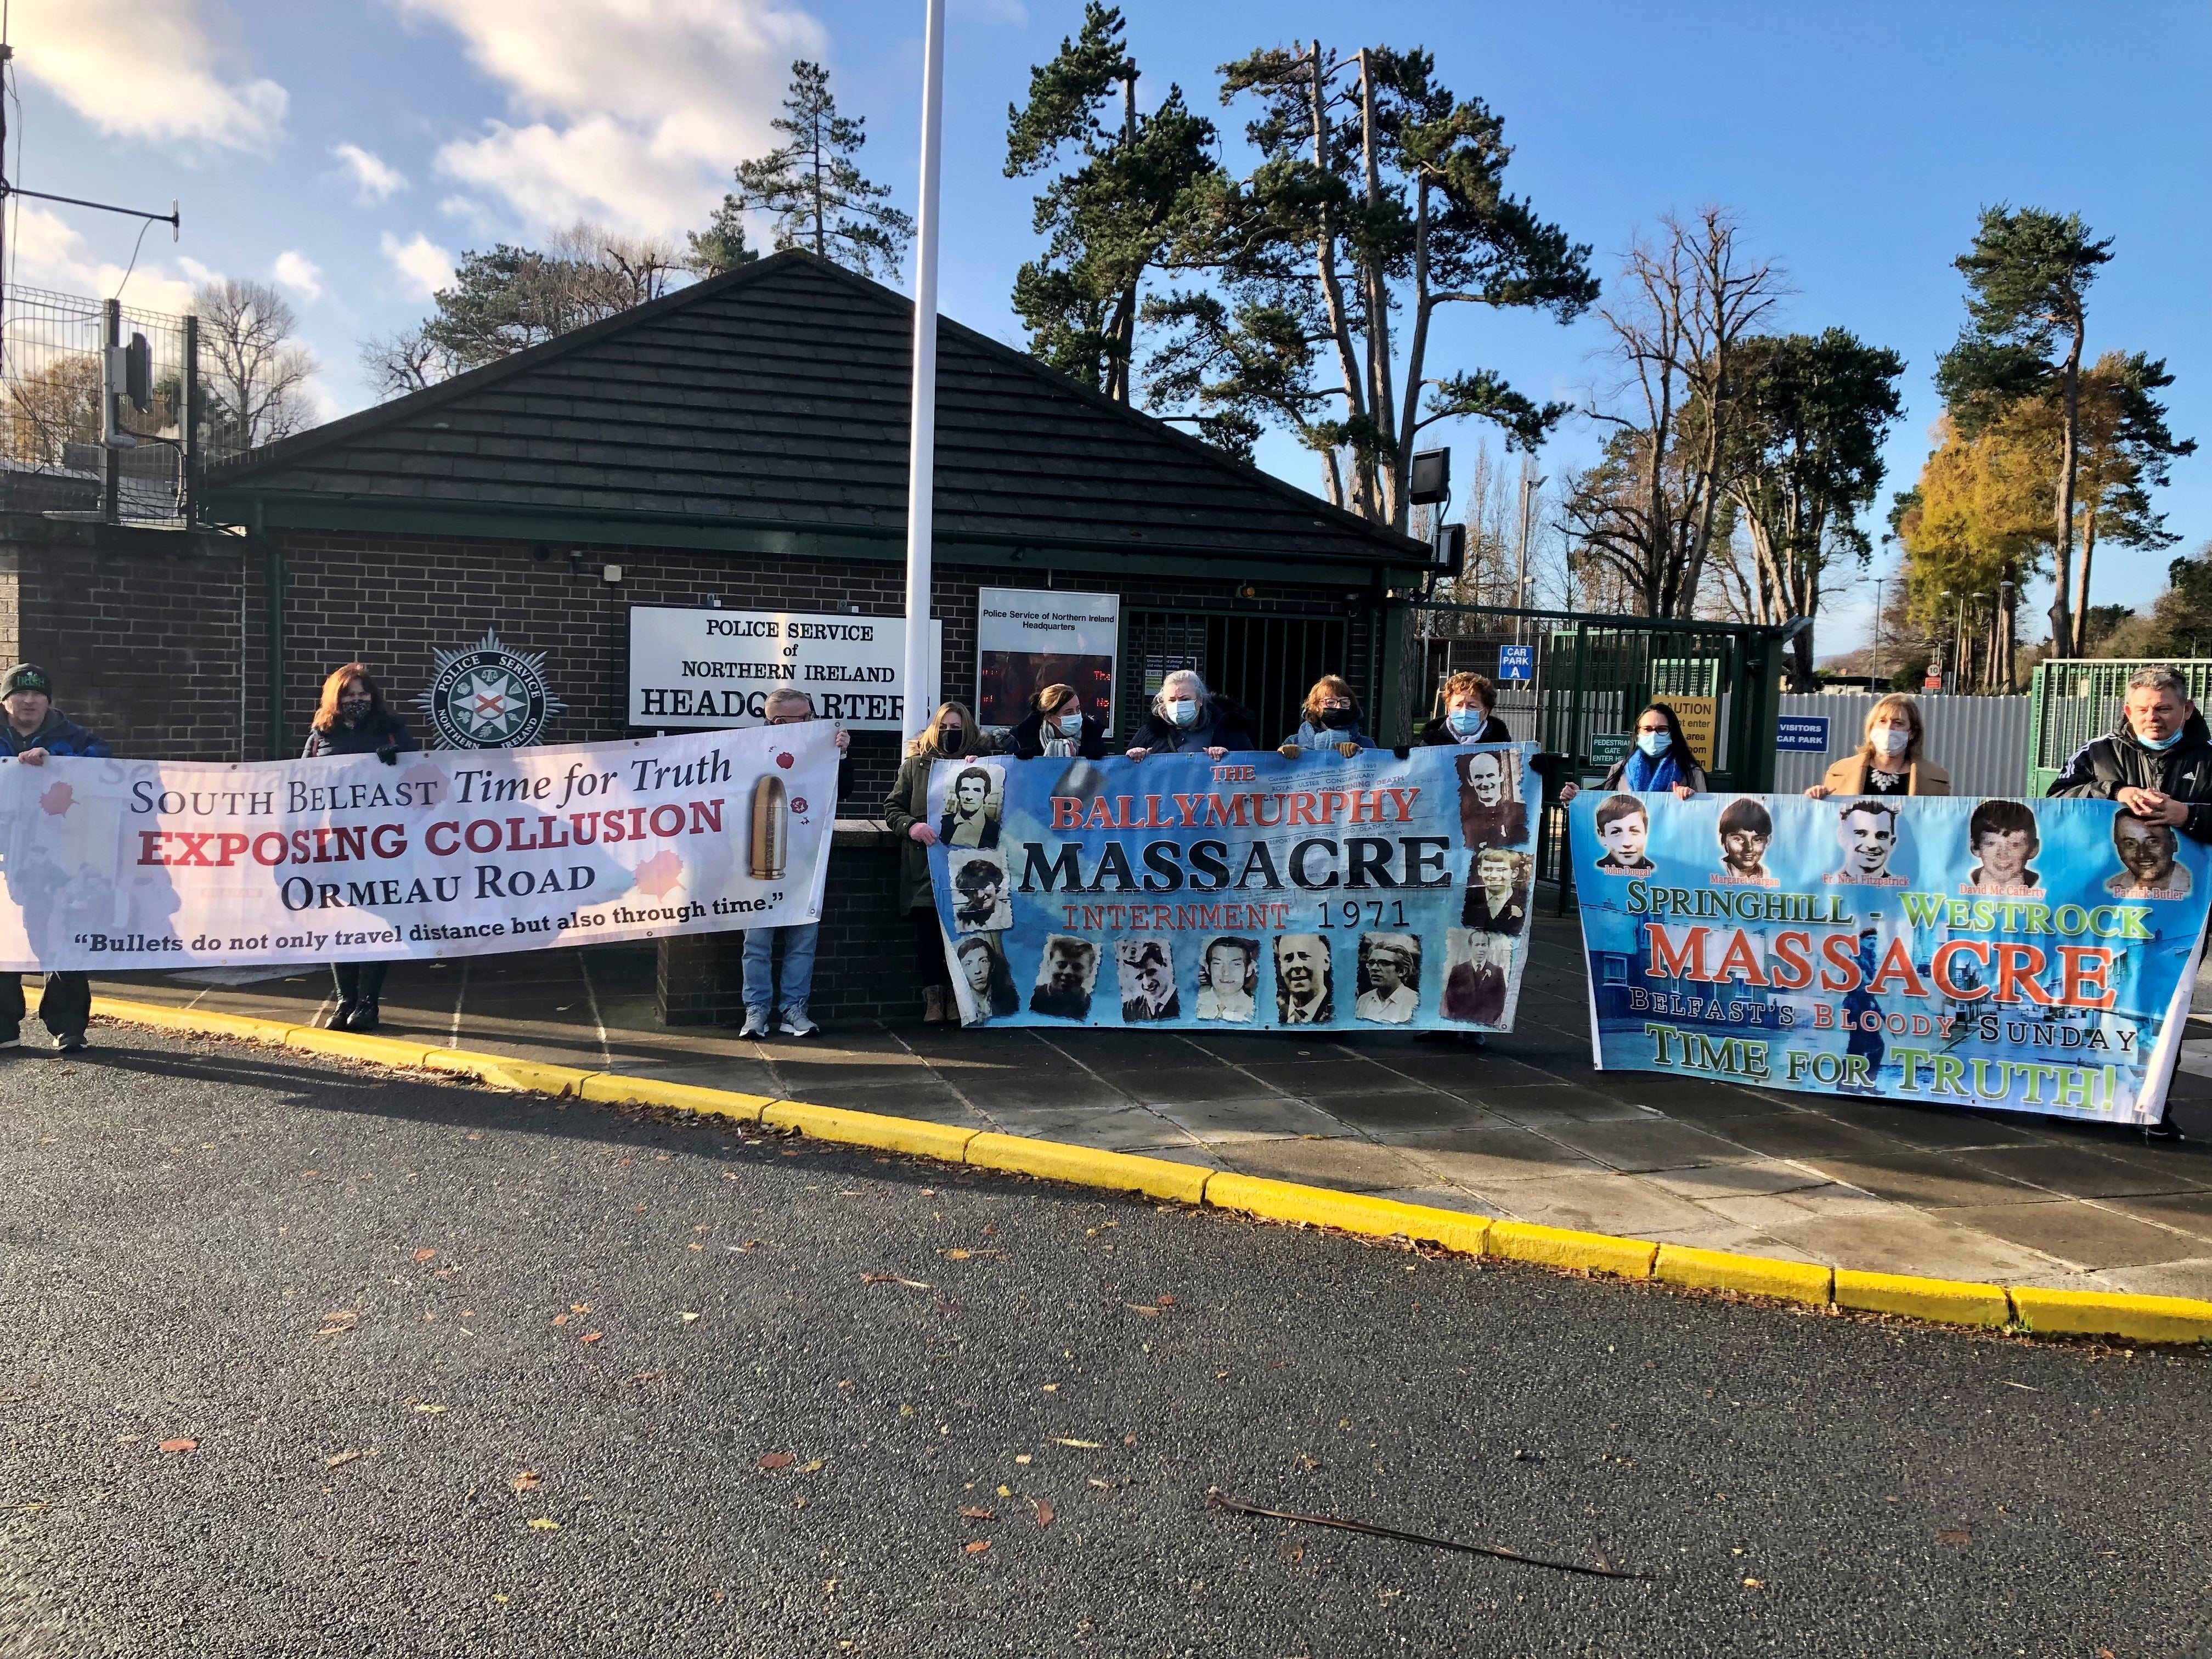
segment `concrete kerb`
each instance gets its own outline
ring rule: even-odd
[[[1273,1222],[1317,1226],[1559,1268],[1951,1324],[2115,1339],[2144,1344],[2212,1343],[2212,1301],[2111,1292],[2036,1289],[1877,1273],[1509,1221],[1084,1146],[607,1073],[592,1072],[401,1039],[325,1030],[279,1021],[100,998],[94,1012],[119,1022],[191,1035],[240,1038],[391,1066],[467,1077],[492,1087],[606,1103],[674,1109],[830,1141],[1233,1212]]]

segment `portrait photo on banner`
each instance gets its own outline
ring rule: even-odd
[[[1196,1001],[1196,1018],[1247,1024],[1253,1023],[1260,969],[1261,944],[1256,938],[1224,935],[1206,939],[1201,958],[1201,981]]]
[[[1132,1024],[1177,1020],[1182,1012],[1170,943],[1159,939],[1122,939],[1115,946],[1122,1020]]]
[[[1324,936],[1310,933],[1289,933],[1277,937],[1273,946],[1277,1020],[1282,1025],[1327,1024],[1334,1018],[1334,995],[1330,943]]]
[[[1008,930],[1013,925],[1009,880],[1004,854],[997,851],[955,849],[949,856],[955,892],[954,927],[957,933]]]
[[[993,933],[975,933],[959,939],[952,948],[957,970],[955,986],[963,1009],[964,1023],[983,1023],[1011,1017],[1020,1012],[1021,1000],[1000,937]]]
[[[998,848],[1003,814],[1005,767],[1000,764],[969,763],[957,767],[945,793],[945,805],[936,830],[939,840],[951,849]]]
[[[1492,1028],[1504,1027],[1513,992],[1513,973],[1516,941],[1512,935],[1468,928],[1448,929],[1448,956],[1441,1009],[1443,1018],[1453,1022]]]
[[[1411,933],[1367,932],[1359,936],[1358,986],[1353,1011],[1359,1020],[1395,1025],[1412,1023],[1420,1008],[1422,941]]]
[[[1052,933],[1045,939],[1039,970],[1029,1002],[1030,1012],[1052,1018],[1079,1021],[1088,1020],[1098,969],[1099,950],[1097,945],[1079,936]]]
[[[1470,850],[1516,848],[1526,845],[1530,838],[1528,810],[1520,793],[1520,757],[1514,750],[1483,747],[1456,759],[1459,811],[1464,847]]]

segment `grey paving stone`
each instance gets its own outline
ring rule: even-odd
[[[1831,1184],[1826,1176],[1789,1163],[1771,1159],[1654,1171],[1646,1176],[1663,1189],[1690,1200],[1757,1196],[1814,1189]]]
[[[1427,1170],[1405,1150],[1346,1140],[1315,1141],[1300,1139],[1275,1139],[1219,1144],[1217,1149],[1228,1166],[1243,1173],[1341,1190],[1370,1192],[1413,1186],[1426,1178]]]
[[[1527,1128],[1498,1120],[1409,1138],[1404,1144],[1446,1179],[1455,1184],[1480,1185],[1486,1182],[1527,1180],[1565,1173],[1603,1173],[1604,1166]]]
[[[1194,1107],[1217,1101],[1232,1101],[1283,1097],[1283,1091],[1237,1067],[1220,1063],[1202,1067],[1117,1072],[1108,1079],[1129,1096],[1146,1103],[1173,1103]]]
[[[934,1071],[938,1079],[964,1094],[992,1115],[1037,1109],[1086,1109],[1095,1112],[1127,1107],[1134,1098],[1131,1092],[1106,1079],[1080,1072],[1025,1076],[979,1076],[960,1072]]]
[[[1006,1108],[994,1101],[982,1107],[985,1115],[1000,1132],[1114,1151],[1141,1151],[1154,1156],[1153,1148],[1193,1146],[1188,1133],[1153,1111],[1128,1104],[1076,1109],[1053,1107]]]
[[[1938,1150],[2031,1144],[2043,1138],[2033,1122],[2015,1116],[2000,1119],[1939,1106],[1916,1108],[1893,1102],[1858,1101],[1833,1097],[1809,1097],[1808,1102],[1840,1121],[1885,1133],[1913,1147]]]
[[[2212,1301],[2212,1256],[2200,1256],[2181,1261],[2142,1267],[2111,1270],[2095,1275],[2094,1287],[2146,1295],[2173,1296]]]
[[[1961,1161],[2077,1198],[2099,1198],[2203,1189],[2173,1168],[2124,1161],[2076,1145],[2059,1145],[1964,1151],[1955,1154]]]
[[[1227,1145],[1243,1140],[1312,1134],[1334,1137],[1345,1134],[1344,1126],[1315,1109],[1282,1096],[1255,1096],[1243,1098],[1200,1103],[1181,1100],[1144,1103],[1202,1142]]]
[[[1492,1213],[1485,1206],[1485,1202],[1474,1194],[1452,1187],[1425,1186],[1402,1188],[1377,1190],[1373,1195],[1409,1204],[1486,1216]]]
[[[692,1060],[672,1063],[623,1065],[616,1068],[623,1075],[648,1078],[694,1086],[784,1098],[784,1091],[773,1067],[764,1061],[733,1060]]]
[[[1589,1122],[1609,1121],[1656,1121],[1661,1119],[1651,1111],[1597,1091],[1567,1084],[1555,1084],[1534,1087],[1486,1090],[1470,1097],[1492,1113],[1535,1127],[1559,1122]]]
[[[1705,1212],[1634,1176],[1608,1173],[1562,1174],[1543,1180],[1469,1188],[1510,1204],[1518,1218],[1564,1228],[1641,1237],[1655,1228],[1677,1231],[1710,1226],[1712,1218]]]
[[[2212,1240],[2212,1194],[2187,1193],[2171,1194],[2118,1198],[2109,1200],[2110,1206],[2121,1213],[2172,1227],[2201,1239]]]
[[[1755,1155],[1746,1149],[1686,1125],[1658,1117],[1636,1120],[1564,1121],[1545,1126],[1546,1134],[1615,1169],[1633,1172],[1672,1170],[1752,1158]]]
[[[1411,1080],[1364,1059],[1316,1060],[1295,1064],[1246,1064],[1241,1070],[1270,1086],[1305,1099],[1322,1092],[1335,1093],[1376,1092],[1407,1085]]]
[[[1760,1153],[1773,1157],[1810,1159],[1821,1157],[1881,1155],[1906,1150],[1899,1140],[1872,1130],[1843,1123],[1812,1112],[1778,1109],[1771,1115],[1749,1115],[1729,1123],[1729,1138]]]
[[[2089,1268],[2130,1267],[2185,1259],[2203,1253],[2200,1241],[2080,1200],[2059,1200],[2047,1202],[1942,1212],[1943,1218],[1964,1227],[2039,1250],[2075,1267]]]
[[[2002,1283],[2049,1272],[2055,1264],[2038,1253],[1900,1206],[1888,1206],[1880,1212],[1860,1217],[1814,1216],[1800,1222],[1778,1221],[1768,1224],[1766,1231],[1803,1253],[1803,1259],[1850,1266],[1863,1270],[1928,1277]]]
[[[1395,1144],[1458,1126],[1490,1121],[1490,1115],[1469,1102],[1427,1088],[1413,1087],[1373,1094],[1315,1096],[1305,1098],[1339,1120],[1378,1140]]]
[[[1926,1208],[1954,1208],[2038,1202],[2049,1196],[1946,1154],[1914,1150],[1869,1157],[1808,1154],[1802,1160],[1833,1178],[1895,1202]]]

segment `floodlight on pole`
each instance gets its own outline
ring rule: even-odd
[[[935,689],[927,684],[930,664],[935,396],[938,332],[937,278],[943,82],[945,0],[925,0],[924,76],[919,205],[916,225],[907,537],[906,619],[902,675],[905,732],[911,737],[922,732],[933,716]]]

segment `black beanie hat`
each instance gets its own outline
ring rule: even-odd
[[[0,699],[20,690],[43,692],[51,698],[53,688],[52,679],[43,669],[34,665],[25,663],[11,667],[0,681]]]

